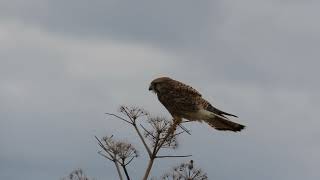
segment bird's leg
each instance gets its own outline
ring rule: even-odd
[[[180,117],[174,116],[173,121],[172,129],[170,133],[174,134],[174,132],[175,132],[178,125],[180,125],[181,121],[182,123],[182,118]]]
[[[172,132],[173,134],[176,130],[176,127],[179,126],[181,127],[181,129],[190,135],[191,135],[190,131],[182,125],[183,121],[182,122],[182,118],[178,117],[174,117],[173,122],[174,122],[173,126],[174,124],[174,131]]]

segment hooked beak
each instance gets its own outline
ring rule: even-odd
[[[149,91],[153,90],[153,88],[151,84],[149,87]]]

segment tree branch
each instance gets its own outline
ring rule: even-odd
[[[120,180],[123,180],[123,178],[118,164],[117,159],[117,158],[110,153],[104,146],[102,142],[101,142],[97,136],[95,136],[96,140],[99,142],[99,146],[107,152],[111,158],[108,157],[100,152],[97,153],[104,157],[108,159],[109,160],[113,161],[116,167],[119,177]]]
[[[142,135],[135,122],[135,119],[132,119],[132,118],[129,113],[124,107],[123,110],[126,115],[131,121],[131,122],[115,114],[111,113],[105,113],[105,114],[113,116],[121,120],[134,126],[134,128],[136,131],[146,150],[150,158],[152,154],[150,149],[146,143],[145,140]]]
[[[100,147],[104,150],[106,151],[104,152],[107,152],[112,159],[116,158],[107,150],[109,149],[106,149],[106,148],[103,144],[99,139],[97,136],[95,136],[96,140],[97,140]]]
[[[130,180],[130,177],[128,173],[125,165],[122,165],[123,170],[125,173],[127,180]]]
[[[119,166],[117,161],[114,161],[114,163],[116,167],[119,177],[120,180],[124,180],[123,179]]]
[[[149,161],[147,168],[147,169],[144,175],[143,180],[147,180],[148,177],[150,173],[152,166],[154,162],[154,158],[151,158]]]
[[[167,133],[165,137],[162,139],[164,139],[160,144],[156,151],[156,155],[158,152],[166,141],[166,140],[172,133],[173,135],[176,129],[177,125],[179,125],[182,120],[183,119],[178,118],[180,119],[174,120],[176,119],[173,119],[173,123],[170,128],[169,128]]]
[[[150,158],[152,155],[151,150],[150,149],[146,143],[145,140],[139,130],[137,126],[135,125],[137,124],[132,124],[134,127],[137,133],[145,148],[146,149],[149,156]]]

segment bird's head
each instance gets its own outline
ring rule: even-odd
[[[159,77],[161,78],[157,78],[153,80],[150,84],[149,89],[149,91],[152,91],[157,94],[161,93],[163,91],[164,87],[166,87],[168,82],[171,81],[172,81],[172,79],[168,77]]]

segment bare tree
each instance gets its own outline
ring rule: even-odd
[[[145,149],[149,158],[142,180],[147,180],[149,176],[154,163],[156,159],[167,158],[174,158],[189,157],[192,155],[172,155],[162,154],[162,149],[169,149],[173,150],[177,148],[178,144],[177,137],[185,132],[190,134],[188,130],[181,125],[182,122],[173,120],[173,122],[162,117],[151,117],[146,111],[141,108],[133,107],[121,106],[119,110],[120,114],[106,113],[111,116],[126,123],[132,127],[137,134]],[[127,180],[131,180],[127,167],[138,155],[138,152],[133,145],[125,141],[116,140],[113,136],[105,136],[101,138],[95,137],[101,150],[97,153],[108,160],[113,162],[116,168],[120,180],[124,179],[123,172]],[[162,180],[206,180],[208,176],[199,169],[194,168],[192,159],[189,163],[184,163],[173,169],[173,171],[162,176]],[[87,177],[81,169],[77,169],[72,172],[66,177],[61,180],[92,180],[88,177]]]
[[[138,153],[136,149],[134,148],[132,144],[120,141],[113,140],[113,136],[108,137],[108,136],[103,137],[100,141],[99,138],[95,136],[97,140],[99,145],[102,149],[104,151],[99,151],[98,153],[102,156],[111,161],[114,162],[116,168],[120,179],[122,180],[123,178],[120,170],[119,165],[120,164],[128,180],[130,180],[130,177],[127,170],[126,166],[131,163],[134,158],[138,157]]]
[[[160,178],[163,180],[207,180],[208,178],[206,173],[205,173],[200,169],[194,167],[194,161],[192,160],[188,163],[183,163],[178,166],[173,168],[172,171],[165,174]]]
[[[69,174],[69,175],[61,179],[64,180],[95,180],[93,179],[92,179],[86,176],[86,175],[83,171],[82,169],[77,169],[73,171]]]
[[[179,130],[180,122],[170,121],[164,118],[160,117],[153,117],[149,115],[146,111],[141,108],[133,107],[121,106],[120,111],[121,115],[110,113],[105,113],[116,118],[132,126],[145,148],[149,157],[149,159],[144,175],[142,179],[145,180],[149,177],[150,172],[156,159],[161,158],[187,157],[189,157],[192,155],[159,155],[160,149],[174,149],[178,146],[177,137],[186,131]],[[105,144],[100,140],[96,137],[99,142],[100,147],[106,152],[108,156],[106,154],[102,155],[114,162],[118,172],[120,180],[122,176],[118,163],[121,164],[117,158],[117,155],[112,151],[110,154],[110,146],[110,141],[108,146],[105,142]],[[145,118],[147,126],[142,125],[143,122],[139,121]],[[130,179],[129,174],[124,170],[128,179]],[[131,162],[133,158],[128,161]]]

